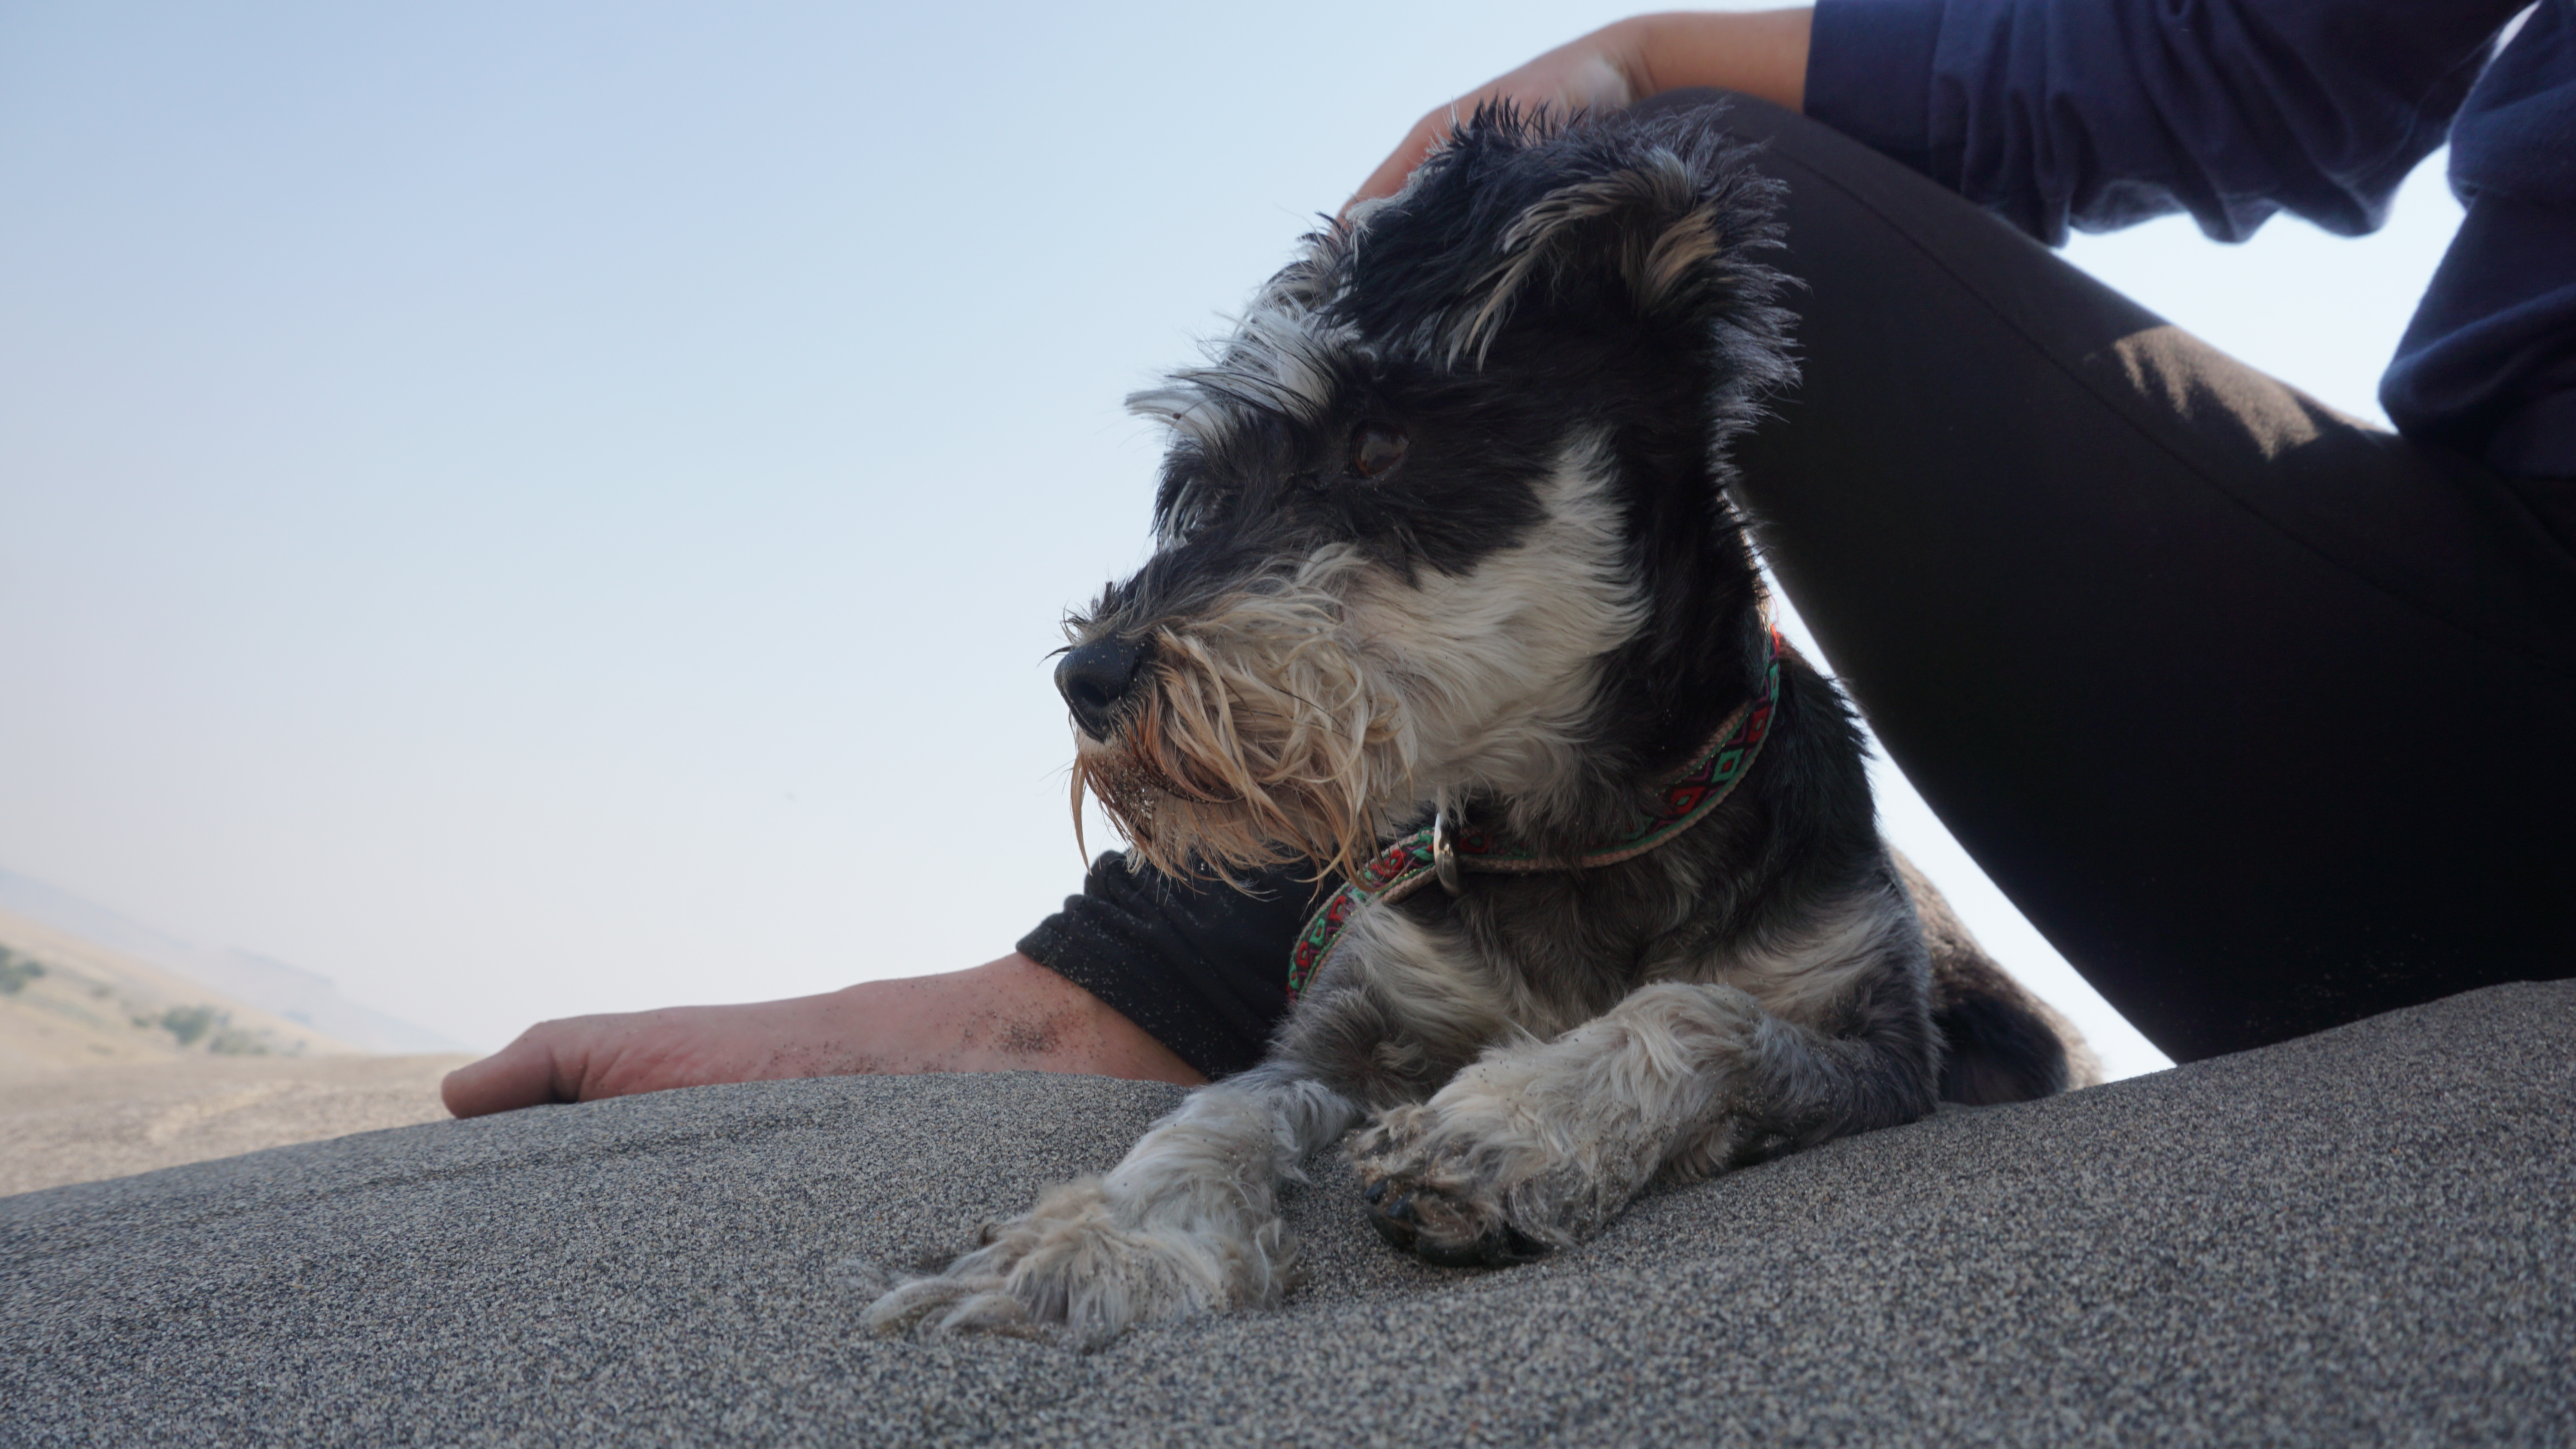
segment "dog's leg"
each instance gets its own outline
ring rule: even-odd
[[[1097,1345],[1135,1322],[1274,1303],[1287,1287],[1294,1251],[1275,1208],[1279,1184],[1299,1176],[1299,1160],[1346,1130],[1358,1113],[1352,1101],[1293,1066],[1272,1062],[1194,1092],[1180,1109],[1154,1126],[1111,1173],[1053,1188],[1028,1213],[985,1229],[982,1246],[959,1257],[938,1275],[905,1282],[870,1306],[866,1322],[879,1331],[1034,1333],[1046,1324],[1062,1324],[1079,1345]]]
[[[1607,1013],[1548,1042],[1526,1041],[1490,1049],[1426,1102],[1387,1109],[1352,1145],[1377,1229],[1391,1242],[1434,1263],[1458,1266],[1522,1260],[1595,1234],[1659,1173],[1685,1180],[1862,1130],[1913,1120],[1932,1109],[1937,1063],[1917,965],[1884,978],[1878,998],[1858,1005],[1856,1034],[1830,1037],[1772,1015],[1745,991],[1728,985],[1657,983],[1640,988]]]

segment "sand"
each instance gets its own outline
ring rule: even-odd
[[[447,1118],[437,1092],[441,1077],[473,1057],[444,1056],[214,1057],[97,1067],[0,1069],[0,1195],[126,1175],[269,1148]]]
[[[1495,1272],[1434,1270],[1396,1257],[1366,1230],[1337,1157],[1289,1202],[1312,1272],[1283,1309],[1145,1328],[1087,1356],[1045,1342],[876,1340],[856,1326],[882,1264],[961,1244],[979,1220],[1022,1207],[1038,1182],[1107,1165],[1178,1093],[1151,1085],[1023,1074],[826,1080],[710,1088],[388,1130],[0,1200],[0,1442],[60,1444],[1239,1444],[2428,1444],[2576,1442],[2576,983],[2492,989],[2300,1041],[2023,1106],[1957,1111],[1643,1200],[1598,1241],[1540,1264]]]

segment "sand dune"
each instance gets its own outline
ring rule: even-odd
[[[1031,1073],[826,1079],[700,1088],[416,1126],[0,1201],[0,1441],[68,1445],[1322,1445],[2515,1445],[2576,1443],[2576,984],[2500,987],[2276,1046],[2024,1105],[1960,1110],[1645,1197],[1595,1242],[1507,1271],[1433,1269],[1390,1251],[1367,1227],[1348,1161],[1328,1151],[1283,1203],[1305,1276],[1280,1307],[1144,1326],[1091,1355],[1042,1339],[873,1337],[859,1319],[892,1270],[973,1241],[977,1224],[1021,1209],[1041,1185],[1109,1167],[1178,1088]]]

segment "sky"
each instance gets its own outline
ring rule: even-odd
[[[1064,713],[1047,679],[1063,612],[1142,559],[1158,439],[1120,400],[1192,351],[1427,108],[1624,11],[1580,2],[1249,5],[488,4],[0,2],[0,728],[0,865],[205,944],[243,947],[332,976],[349,996],[485,1049],[545,1016],[793,995],[990,960],[1078,886]],[[2458,217],[2433,161],[2410,181],[2385,232],[2349,242],[2282,218],[2244,247],[2216,246],[2178,219],[2075,243],[2068,255],[2176,322],[2350,412],[2376,419],[2375,380]],[[2002,960],[2079,1018],[2119,1074],[2163,1065],[1996,893],[1893,770],[1879,767],[1884,820]]]

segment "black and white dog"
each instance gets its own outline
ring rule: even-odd
[[[1509,1263],[1601,1230],[1651,1180],[1686,1180],[1929,1113],[1938,1095],[1985,1101],[2042,1096],[2085,1074],[2081,1041],[1992,966],[1879,838],[1856,728],[1834,686],[1777,643],[1743,524],[1727,497],[1729,445],[1792,373],[1769,181],[1699,113],[1588,118],[1559,127],[1485,111],[1421,169],[1404,192],[1312,237],[1205,365],[1131,401],[1171,425],[1153,558],[1078,619],[1058,677],[1080,731],[1076,789],[1091,788],[1155,868],[1224,874],[1305,859],[1348,879],[1299,945],[1294,1006],[1263,1065],[1197,1091],[1106,1176],[1057,1188],[938,1274],[896,1286],[868,1314],[879,1329],[1028,1331],[1055,1324],[1092,1343],[1138,1321],[1276,1302],[1294,1259],[1274,1204],[1303,1158],[1367,1119],[1352,1145],[1373,1222],[1388,1240],[1436,1264]]]

